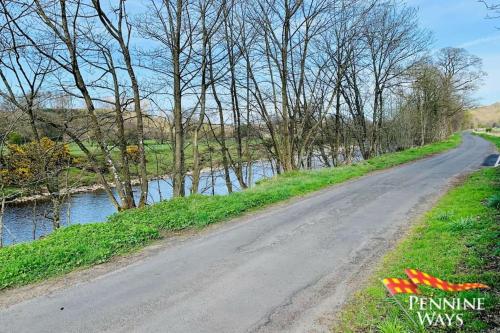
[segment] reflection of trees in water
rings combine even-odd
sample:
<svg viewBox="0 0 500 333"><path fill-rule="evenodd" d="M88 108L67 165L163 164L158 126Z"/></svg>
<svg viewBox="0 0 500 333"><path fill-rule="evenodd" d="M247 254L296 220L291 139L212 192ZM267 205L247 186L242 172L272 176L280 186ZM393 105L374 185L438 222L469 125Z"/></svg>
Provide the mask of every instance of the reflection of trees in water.
<svg viewBox="0 0 500 333"><path fill-rule="evenodd" d="M27 203L13 204L6 207L4 219L6 228L4 236L5 245L34 240L49 234L53 229L52 223L53 209L50 200L41 200ZM70 222L74 224L104 222L108 216L116 212L103 191L76 193L71 195L61 206L61 226L67 226ZM200 174L200 193L204 195L224 195L228 193L223 169L213 167L212 171L206 170ZM170 178L158 178L149 182L148 204L150 204L172 198L172 183ZM271 162L263 161L257 161L252 164L252 169L244 165L243 172L245 177L253 174L252 183L263 178L272 176L276 174L275 165L271 166ZM236 177L232 171L230 175L235 192L240 190ZM188 174L186 178L186 192L190 194L191 179ZM134 186L134 195L139 196L139 189Z"/></svg>

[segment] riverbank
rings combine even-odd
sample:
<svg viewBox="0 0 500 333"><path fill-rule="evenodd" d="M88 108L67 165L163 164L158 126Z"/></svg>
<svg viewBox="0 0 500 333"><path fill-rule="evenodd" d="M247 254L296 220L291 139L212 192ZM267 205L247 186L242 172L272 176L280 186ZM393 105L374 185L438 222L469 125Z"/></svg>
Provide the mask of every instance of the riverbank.
<svg viewBox="0 0 500 333"><path fill-rule="evenodd" d="M67 175L61 177L61 188L71 183L71 189L60 191L66 194L72 194L96 192L104 189L98 179L97 174L89 169L87 158L85 154L74 142L69 145L69 152L75 164L68 169ZM172 154L170 145L157 143L151 140L146 140L146 147L147 171L149 181L159 180L168 178L172 172L173 162L171 158ZM11 185L4 187L4 194L7 198L7 203L17 204L48 200L51 196L47 193L30 193L25 189ZM206 172L211 170L210 165L211 163L214 170L222 169L222 158L220 150L214 150L211 162L207 160L202 161L202 168L201 172ZM266 154L261 144L255 140L250 141L251 149L251 160L258 161L265 159ZM185 167L189 176L192 172L193 162L192 150L187 149L186 154ZM227 140L227 148L230 154L236 155L236 142L233 140ZM102 158L96 146L86 141L87 148L98 157L98 159ZM139 185L139 180L138 171L132 168L132 186ZM205 143L200 145L199 149L201 154L205 154L211 145L218 143L214 142L209 144ZM110 152L114 159L119 160L118 151L118 147L113 147ZM105 174L110 187L115 187L111 174ZM247 156L246 150L244 152L245 156Z"/></svg>
<svg viewBox="0 0 500 333"><path fill-rule="evenodd" d="M74 188L61 190L62 196L83 193L90 193L100 191L104 191L104 186L98 182L97 184L81 186ZM30 202L49 200L51 195L47 192L48 193L42 193L30 195L16 197L8 202L8 204L19 204L32 203ZM171 178L170 174L164 174L166 175L154 176L148 176L148 182L160 180L170 180ZM205 167L200 170L200 174L205 174L211 171L217 172L223 170L223 166L219 166L214 168ZM131 180L131 186L140 186L140 178L135 178ZM116 186L114 182L109 182L110 188L114 189ZM253 161L253 163L258 163L266 160L261 159ZM186 172L186 176L192 176L192 171Z"/></svg>
<svg viewBox="0 0 500 333"><path fill-rule="evenodd" d="M497 238L498 232L500 188L500 167L483 169L472 174L459 186L449 191L425 217L413 228L405 239L385 257L380 266L370 278L368 284L355 295L341 313L332 332L357 332L374 331L386 333L407 332L431 332L438 331L485 332L498 326L500 298L498 292L500 285L498 277L498 257ZM388 277L406 278L404 272L405 268L414 268L445 280L457 283L478 282L490 285L490 290L473 290L450 294L440 290L423 287L419 287L427 296L440 297L480 298L485 298L485 311L454 311L463 315L463 326L447 328L427 326L416 328L407 316L389 296L381 280ZM409 309L409 295L395 295L405 308ZM482 134L480 136L494 143L500 151L500 138ZM418 323L418 317L414 310L410 315Z"/></svg>
<svg viewBox="0 0 500 333"><path fill-rule="evenodd" d="M224 221L243 214L293 197L302 195L364 175L370 172L402 164L456 147L460 144L460 135L454 135L447 140L429 145L380 156L354 165L310 171L297 171L284 174L261 182L253 188L223 196L203 196L197 195L165 201L148 207L117 213L110 217L108 223L76 225L60 229L43 239L28 243L19 244L0 249L0 289L18 286L66 273L79 267L84 267L108 261L113 257L140 248L154 239L160 238L163 232L194 228L200 228L213 223Z"/></svg>

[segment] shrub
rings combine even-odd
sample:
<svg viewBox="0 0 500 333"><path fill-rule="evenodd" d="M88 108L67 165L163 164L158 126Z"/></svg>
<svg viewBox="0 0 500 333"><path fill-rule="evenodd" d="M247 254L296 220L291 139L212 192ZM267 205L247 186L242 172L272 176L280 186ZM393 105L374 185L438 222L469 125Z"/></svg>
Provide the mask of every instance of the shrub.
<svg viewBox="0 0 500 333"><path fill-rule="evenodd" d="M57 143L44 136L39 142L35 141L22 145L16 144L8 144L9 153L7 157L7 164L9 171L10 182L14 184L34 183L41 179L45 179L50 176L56 178L67 166L70 159L69 151L67 145Z"/></svg>

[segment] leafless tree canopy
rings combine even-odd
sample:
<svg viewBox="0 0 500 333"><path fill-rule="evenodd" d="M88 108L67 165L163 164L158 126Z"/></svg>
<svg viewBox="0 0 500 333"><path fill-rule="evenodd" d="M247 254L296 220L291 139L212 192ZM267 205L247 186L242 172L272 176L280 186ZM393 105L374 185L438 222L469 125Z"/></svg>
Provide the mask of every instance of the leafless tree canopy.
<svg viewBox="0 0 500 333"><path fill-rule="evenodd" d="M496 19L500 18L500 4L498 1L488 0L479 0L479 2L483 3L490 13L487 18Z"/></svg>
<svg viewBox="0 0 500 333"><path fill-rule="evenodd" d="M50 132L55 140L77 145L86 162L86 170L93 172L118 210L146 205L149 179L153 172L171 175L174 196L185 196L185 180L188 175L192 180L191 193L199 192L201 169L214 166L213 155L217 156L229 193L234 189L229 173L234 172L239 188L251 186L252 177L248 167L256 159L269 159L278 173L313 166L315 160L326 166L335 166L387 152L440 140L461 128L465 109L471 104L470 93L476 89L482 76L481 60L462 49L448 48L430 54L429 47L432 35L418 26L417 10L396 0L260 0L143 0L139 1L61 0L6 1L0 1L0 94L5 120L19 115L22 134L31 141L39 141ZM164 165L159 168L158 157L150 158L148 141L169 147L154 153L163 157ZM132 186L139 183L139 196L134 198ZM2 138L8 138L6 122L2 127ZM499 5L488 4L493 11Z"/></svg>

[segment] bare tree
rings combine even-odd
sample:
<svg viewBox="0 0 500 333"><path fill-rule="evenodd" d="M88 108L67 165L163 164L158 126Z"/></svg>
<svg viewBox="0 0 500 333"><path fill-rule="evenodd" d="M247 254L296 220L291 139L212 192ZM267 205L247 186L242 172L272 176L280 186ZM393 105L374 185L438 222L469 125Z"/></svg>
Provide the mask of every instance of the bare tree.
<svg viewBox="0 0 500 333"><path fill-rule="evenodd" d="M492 19L496 19L500 18L500 3L496 2L497 1L485 0L479 0L479 2L484 4L486 8L490 11L491 15L488 15L487 18Z"/></svg>
<svg viewBox="0 0 500 333"><path fill-rule="evenodd" d="M148 181L146 165L146 158L144 142L144 136L143 113L141 107L141 99L138 82L132 61L130 50L130 42L132 31L132 25L130 24L126 10L125 0L120 0L118 6L109 10L116 17L110 17L102 8L99 0L92 0L93 5L101 22L108 32L118 43L129 78L131 87L133 92L133 101L136 123L137 141L139 153L139 174L141 193L139 201L139 208L146 204L148 192ZM126 198L134 198L129 193ZM114 75L115 84L116 86L116 75ZM112 57L108 55L111 63ZM122 157L127 155L122 152ZM128 170L128 166L123 169ZM126 184L130 184L129 179ZM117 91L115 86L115 92Z"/></svg>
<svg viewBox="0 0 500 333"><path fill-rule="evenodd" d="M382 125L384 117L384 92L391 87L397 78L416 62L426 49L430 39L428 34L418 28L416 12L414 8L398 8L397 3L387 2L381 2L373 7L364 30L364 37L369 54L373 84L372 109L372 121L371 154L377 154L381 149L380 145Z"/></svg>
<svg viewBox="0 0 500 333"><path fill-rule="evenodd" d="M80 149L117 210L146 205L148 191L147 139L156 139L170 147L166 156L155 156L156 173L172 171L173 196L185 196L185 174L192 172L191 194L200 192L202 167L221 168L228 192L251 185L253 158L268 159L277 173L303 168L314 168L318 161L329 167L416 144L425 144L444 137L456 128L482 75L480 60L458 49L447 48L435 55L426 52L430 35L418 27L415 9L395 0L265 0L256 2L228 0L167 0L142 2L137 17L130 17L132 3L120 0L108 4L98 0L36 0L31 1L1 2L0 67L0 95L25 117L32 137L39 141L44 127L62 133L64 142L73 141ZM49 113L44 105L59 96L70 96L77 106ZM140 198L136 204L133 187L136 175L140 184ZM237 184L232 183L231 176L235 176Z"/></svg>
<svg viewBox="0 0 500 333"><path fill-rule="evenodd" d="M200 0L197 5L200 17L201 39L201 50L199 51L200 71L200 98L199 102L200 110L197 122L193 131L193 163L191 193L197 193L199 189L201 166L201 161L199 146L199 140L200 132L204 124L205 120L207 104L207 90L210 84L207 73L207 63L209 60L209 45L210 41L217 30L221 23L220 19L223 6L216 7L219 5L212 0Z"/></svg>
<svg viewBox="0 0 500 333"><path fill-rule="evenodd" d="M38 166L37 178L30 184L30 188L44 188L49 193L52 204L52 217L54 229L59 228L60 224L60 209L64 197L61 192L59 177L64 168L55 170L48 167L49 165L54 166L51 162L51 149L45 152L42 147L46 141L40 135L36 124L37 118L36 114L44 98L40 91L48 76L54 69L51 60L42 56L33 49L18 30L14 22L23 18L30 14L30 10L20 7L7 6L3 1L0 9L2 26L0 32L1 36L0 55L0 77L2 84L0 90L0 97L28 116L28 122L34 142L41 152L37 157L37 162L32 163ZM5 206L6 197L3 195L2 206L2 213Z"/></svg>
<svg viewBox="0 0 500 333"><path fill-rule="evenodd" d="M152 49L142 51L148 62L145 66L162 76L162 83L167 86L171 84L173 91L173 132L174 141L173 192L174 196L185 196L185 125L183 113L183 97L188 89L192 89L191 84L195 75L199 73L199 68L193 69L194 32L199 22L191 19L190 9L192 4L186 0L164 0L160 1L150 1L148 12L137 22L141 35L157 42L159 46Z"/></svg>
<svg viewBox="0 0 500 333"><path fill-rule="evenodd" d="M36 29L30 28L28 21L13 21L20 32L30 44L42 56L48 59L57 67L58 73L57 79L61 87L66 93L83 100L91 130L92 137L104 159L105 167L112 175L114 182L110 185L103 172L103 165L85 145L81 139L78 130L72 129L65 123L60 123L39 117L37 119L61 130L73 140L86 155L99 177L100 181L114 206L118 209L127 209L135 206L129 178L122 176L123 168L127 168L126 164L119 165L113 159L104 126L101 115L96 107L96 102L109 102L96 94L98 90L109 91L109 86L100 86L88 74L93 71L101 72L101 78L111 78L122 68L109 61L118 54L108 44L116 36L119 43L123 35L114 36L108 34L113 31L110 21L99 32L109 31L107 35L97 37L96 25L99 21L95 8L90 4L79 1L70 2L62 1L34 1L33 5L25 5L26 10L33 11L28 20L36 20L40 27ZM66 73L72 78L76 91L63 80ZM140 103L137 97L137 89L133 88L136 111L140 110ZM141 183L147 182L144 175L145 167L141 161ZM121 50L122 57L127 58L127 48L122 45ZM120 203L115 197L111 188L113 184L116 188ZM127 70L133 83L133 72L128 64ZM142 186L142 205L145 201L144 190L147 184ZM102 66L101 59L105 59L108 68ZM107 21L101 11L102 25ZM121 95L120 91L114 90L114 96ZM125 16L124 8L118 16ZM140 121L137 122L140 134ZM113 71L108 71L111 64ZM115 85L116 90L122 88ZM129 104L125 102L120 107Z"/></svg>

